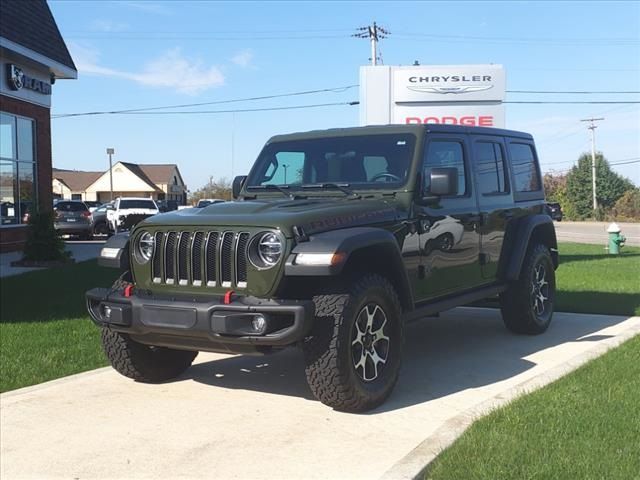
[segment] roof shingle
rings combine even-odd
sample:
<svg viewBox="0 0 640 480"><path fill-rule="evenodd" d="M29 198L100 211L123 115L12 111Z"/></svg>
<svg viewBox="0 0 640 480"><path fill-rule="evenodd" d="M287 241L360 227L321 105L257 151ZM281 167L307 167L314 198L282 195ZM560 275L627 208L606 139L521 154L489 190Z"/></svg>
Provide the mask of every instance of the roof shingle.
<svg viewBox="0 0 640 480"><path fill-rule="evenodd" d="M0 0L0 36L47 57L74 70L77 69L57 26L54 18L45 0Z"/></svg>

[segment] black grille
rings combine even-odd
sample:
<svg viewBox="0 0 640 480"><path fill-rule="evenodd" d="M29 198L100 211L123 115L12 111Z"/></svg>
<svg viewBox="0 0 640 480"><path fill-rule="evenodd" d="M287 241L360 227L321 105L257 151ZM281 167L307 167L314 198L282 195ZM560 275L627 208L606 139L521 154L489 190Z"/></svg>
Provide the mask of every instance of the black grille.
<svg viewBox="0 0 640 480"><path fill-rule="evenodd" d="M247 287L247 249L250 239L250 234L245 232L238 233L229 231L191 232L155 232L155 248L152 263L153 282L160 284L171 284L215 287L215 286L243 288Z"/></svg>
<svg viewBox="0 0 640 480"><path fill-rule="evenodd" d="M185 285L189 283L189 277L188 268L189 260L188 258L190 247L191 234L188 232L182 232L179 237L178 244L178 257L177 261L178 269L178 283L181 285Z"/></svg>
<svg viewBox="0 0 640 480"><path fill-rule="evenodd" d="M203 245L204 233L202 232L196 232L193 237L193 242L191 252L191 269L193 281L194 285L201 285L202 281L202 249Z"/></svg>
<svg viewBox="0 0 640 480"><path fill-rule="evenodd" d="M164 267L165 279L166 283L175 283L175 259L176 239L177 235L176 232L168 232L164 250L165 254L165 258Z"/></svg>
<svg viewBox="0 0 640 480"><path fill-rule="evenodd" d="M155 242L153 262L152 263L152 271L153 281L156 283L160 283L162 280L163 270L162 272L163 256L162 254L164 246L163 248L164 232L157 232L154 237Z"/></svg>
<svg viewBox="0 0 640 480"><path fill-rule="evenodd" d="M232 278L232 253L234 238L235 235L231 232L225 232L222 237L221 254L221 278L222 286L226 287L231 286Z"/></svg>
<svg viewBox="0 0 640 480"><path fill-rule="evenodd" d="M206 282L207 286L215 286L217 278L217 263L218 265L217 256L219 234L216 232L210 232L206 244Z"/></svg>
<svg viewBox="0 0 640 480"><path fill-rule="evenodd" d="M242 233L238 235L238 240L236 250L236 278L238 286L246 285L247 279L247 247L249 240L249 233Z"/></svg>

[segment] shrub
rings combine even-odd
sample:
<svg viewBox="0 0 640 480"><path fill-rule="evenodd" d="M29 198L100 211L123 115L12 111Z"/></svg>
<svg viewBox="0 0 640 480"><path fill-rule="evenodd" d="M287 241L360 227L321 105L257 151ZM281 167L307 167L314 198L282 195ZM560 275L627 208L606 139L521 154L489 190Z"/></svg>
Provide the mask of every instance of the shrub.
<svg viewBox="0 0 640 480"><path fill-rule="evenodd" d="M33 212L29 218L29 230L27 239L24 250L23 260L32 261L66 261L69 257L69 253L65 251L65 246L60 234L54 229L54 214L51 210L44 212Z"/></svg>
<svg viewBox="0 0 640 480"><path fill-rule="evenodd" d="M629 190L623 194L623 196L618 199L613 208L611 213L614 220L623 220L627 221L640 222L640 189L635 189Z"/></svg>

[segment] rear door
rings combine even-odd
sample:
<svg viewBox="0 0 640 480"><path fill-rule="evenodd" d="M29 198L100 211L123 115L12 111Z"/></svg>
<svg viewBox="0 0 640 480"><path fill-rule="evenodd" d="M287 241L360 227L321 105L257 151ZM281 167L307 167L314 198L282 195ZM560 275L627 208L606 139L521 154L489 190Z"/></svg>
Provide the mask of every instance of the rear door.
<svg viewBox="0 0 640 480"><path fill-rule="evenodd" d="M414 296L419 301L471 289L482 283L481 268L479 262L480 237L479 230L479 213L473 186L470 159L470 144L467 136L462 134L429 133L425 147L422 170L425 180L425 192L429 189L428 179L432 168L439 167L452 167L458 170L458 194L439 198L436 204L416 207L420 226L421 261L424 275L418 282Z"/></svg>
<svg viewBox="0 0 640 480"><path fill-rule="evenodd" d="M509 173L507 169L506 146L503 137L487 135L472 136L473 152L473 165L476 182L476 192L481 220L480 231L481 236L480 259L483 279L489 281L497 277L498 265L503 247L507 224L514 217L513 198L509 182Z"/></svg>

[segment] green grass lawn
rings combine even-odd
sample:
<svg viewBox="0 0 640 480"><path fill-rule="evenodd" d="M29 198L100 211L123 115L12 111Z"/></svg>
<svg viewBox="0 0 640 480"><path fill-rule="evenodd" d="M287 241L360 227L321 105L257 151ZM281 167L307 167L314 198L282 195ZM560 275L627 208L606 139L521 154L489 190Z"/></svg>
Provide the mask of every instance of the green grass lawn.
<svg viewBox="0 0 640 480"><path fill-rule="evenodd" d="M31 272L2 279L0 291L0 391L7 391L107 365L99 343L99 331L90 321L85 309L84 291L96 286L110 286L118 275L116 270L99 267L95 260L48 270Z"/></svg>
<svg viewBox="0 0 640 480"><path fill-rule="evenodd" d="M616 479L625 480L640 479L640 337L635 337L620 347L593 361L569 375L542 389L519 399L476 422L449 448L444 451L431 465L425 475L425 479Z"/></svg>
<svg viewBox="0 0 640 480"><path fill-rule="evenodd" d="M609 256L602 246L571 243L559 244L560 266L556 273L557 291L557 301L556 310L568 312L599 313L603 314L640 315L640 247L623 247L621 256Z"/></svg>

